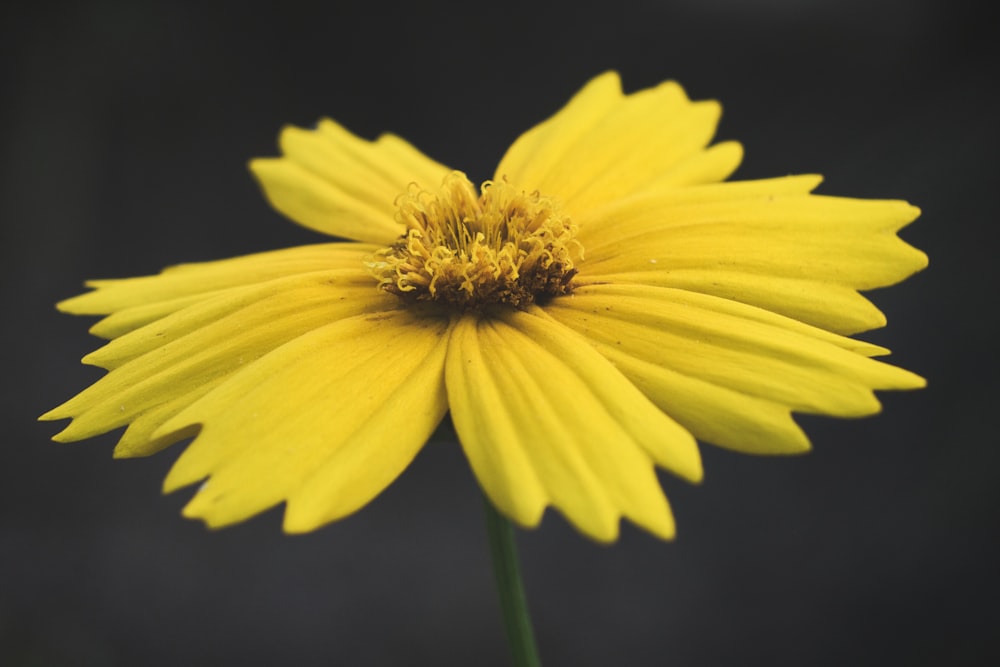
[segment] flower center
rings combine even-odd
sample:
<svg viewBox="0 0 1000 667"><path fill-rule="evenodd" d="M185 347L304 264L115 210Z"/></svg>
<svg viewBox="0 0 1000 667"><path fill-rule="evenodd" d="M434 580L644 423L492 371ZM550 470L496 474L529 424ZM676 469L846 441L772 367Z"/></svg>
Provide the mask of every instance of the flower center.
<svg viewBox="0 0 1000 667"><path fill-rule="evenodd" d="M451 172L444 180L439 193L428 192L413 184L397 200L396 220L407 229L393 245L377 252L369 266L382 289L408 300L441 302L461 309L477 309L496 303L524 308L537 300L569 293L576 270L572 259L582 256L582 248L575 239L576 227L553 200L536 193L527 194L504 182L484 182L480 195L462 172Z"/></svg>

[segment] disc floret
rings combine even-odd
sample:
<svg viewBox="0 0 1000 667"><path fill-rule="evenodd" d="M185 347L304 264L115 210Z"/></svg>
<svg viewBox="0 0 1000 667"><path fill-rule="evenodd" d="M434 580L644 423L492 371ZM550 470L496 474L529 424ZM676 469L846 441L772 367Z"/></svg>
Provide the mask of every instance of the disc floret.
<svg viewBox="0 0 1000 667"><path fill-rule="evenodd" d="M479 309L492 304L503 304L522 309L538 300L566 294L572 290L572 279L575 274L574 259L580 259L583 250L575 239L576 227L553 199L518 189L504 181L485 181L478 193L465 174L455 171L446 176L438 193L421 189L415 182L396 201L396 220L407 230L395 243L376 253L370 266L382 289L411 301L435 301L462 309Z"/></svg>

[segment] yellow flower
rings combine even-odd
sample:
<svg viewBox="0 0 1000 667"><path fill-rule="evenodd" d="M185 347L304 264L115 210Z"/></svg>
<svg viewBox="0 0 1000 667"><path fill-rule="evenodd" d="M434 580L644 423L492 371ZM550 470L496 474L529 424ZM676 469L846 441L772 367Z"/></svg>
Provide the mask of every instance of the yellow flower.
<svg viewBox="0 0 1000 667"><path fill-rule="evenodd" d="M105 316L91 331L110 342L83 360L110 371L92 386L41 419L74 419L55 439L69 442L128 426L114 452L119 457L143 456L195 435L164 481L166 491L205 481L183 512L215 526L233 524L285 501L284 530L306 532L360 509L400 475L449 412L463 449L486 496L521 526L536 526L550 504L586 535L601 541L615 540L623 516L661 538L673 537L675 525L655 472L657 466L695 483L703 476L696 440L755 454L796 453L810 448L791 412L856 417L879 411L873 390L922 388L922 378L871 358L889 351L847 336L886 324L882 315L860 292L901 281L926 265L926 257L895 235L920 212L904 202L859 200L809 194L822 179L810 175L725 183L743 156L739 143L711 143L721 109L716 102L692 102L673 81L625 96L614 72L590 81L560 112L519 137L499 163L493 180L478 189L463 175L432 160L395 135L366 142L326 119L314 130L287 127L279 136L283 157L253 160L250 166L271 203L294 221L331 236L351 239L167 269L158 276L88 282L95 290L59 304L68 313Z"/></svg>

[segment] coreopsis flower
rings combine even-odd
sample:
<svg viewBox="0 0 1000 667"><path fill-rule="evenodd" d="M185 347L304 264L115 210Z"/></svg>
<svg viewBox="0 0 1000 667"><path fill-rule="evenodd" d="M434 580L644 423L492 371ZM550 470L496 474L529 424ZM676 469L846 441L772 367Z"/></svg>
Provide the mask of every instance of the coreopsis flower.
<svg viewBox="0 0 1000 667"><path fill-rule="evenodd" d="M448 413L473 472L491 503L521 526L536 526L550 504L586 535L601 541L615 540L622 516L663 539L675 535L674 520L655 472L657 466L694 483L703 477L697 440L752 454L800 453L811 446L792 413L856 417L880 410L873 391L921 388L922 378L872 358L889 351L848 336L886 324L881 313L859 292L899 282L925 266L927 257L895 236L919 211L905 202L860 200L810 194L822 179L809 175L725 183L742 159L739 143L711 143L721 109L715 101L692 102L675 82L624 96L614 72L592 79L559 113L520 136L502 158L492 180L478 186L391 134L367 142L327 119L314 129L284 128L279 139L283 157L252 160L250 167L273 207L296 222L342 240L169 269L156 276L88 282L93 291L58 304L67 313L105 316L91 331L111 342L83 359L109 373L42 419L74 419L55 439L69 442L127 426L114 452L119 458L147 455L194 436L165 479L165 491L202 483L183 513L214 526L231 525L283 502L285 531L309 531L359 510L403 472Z"/></svg>

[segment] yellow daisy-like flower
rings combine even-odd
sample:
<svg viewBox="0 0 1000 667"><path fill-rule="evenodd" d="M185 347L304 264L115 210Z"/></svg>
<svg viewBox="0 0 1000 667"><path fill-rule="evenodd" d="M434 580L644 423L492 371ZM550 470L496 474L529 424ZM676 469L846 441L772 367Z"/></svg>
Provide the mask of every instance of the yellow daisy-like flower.
<svg viewBox="0 0 1000 667"><path fill-rule="evenodd" d="M102 379L41 419L74 419L55 439L69 442L127 426L114 452L119 457L143 456L195 435L164 481L166 492L204 482L183 513L216 527L236 523L285 501L284 530L304 533L354 512L373 499L406 468L448 412L473 472L492 503L521 526L536 526L550 504L582 532L599 541L615 540L623 516L661 538L674 536L674 521L655 472L657 466L695 483L703 476L696 439L754 454L796 453L810 447L792 412L855 417L879 411L873 391L924 387L921 377L871 358L889 351L847 336L885 325L885 318L859 291L895 284L927 265L926 256L895 236L919 211L906 203L811 195L821 177L808 175L725 183L742 158L739 143L710 145L721 110L716 102L692 102L673 81L625 96L614 72L593 79L557 114L519 137L481 188L391 134L366 142L327 119L314 130L286 127L279 138L283 157L253 160L250 166L271 203L293 221L348 240L169 268L157 276L89 282L95 290L59 304L68 313L105 316L91 331L111 341L83 361L109 370Z"/></svg>

